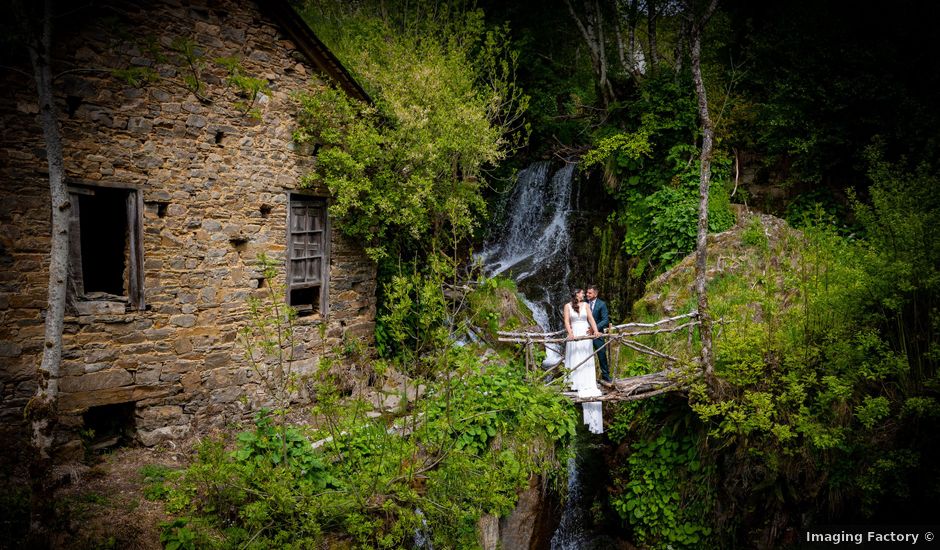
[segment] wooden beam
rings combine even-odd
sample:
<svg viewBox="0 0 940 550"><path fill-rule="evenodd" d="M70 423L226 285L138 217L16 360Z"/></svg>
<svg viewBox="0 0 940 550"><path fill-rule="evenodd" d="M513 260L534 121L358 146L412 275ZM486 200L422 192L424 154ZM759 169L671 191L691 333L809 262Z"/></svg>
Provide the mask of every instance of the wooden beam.
<svg viewBox="0 0 940 550"><path fill-rule="evenodd" d="M686 388L681 379L681 372L677 369L671 368L666 370L648 374L614 380L609 388L605 387L603 396L581 397L574 392L562 392L565 396L571 399L574 403L630 401L649 398L671 391L681 391Z"/></svg>

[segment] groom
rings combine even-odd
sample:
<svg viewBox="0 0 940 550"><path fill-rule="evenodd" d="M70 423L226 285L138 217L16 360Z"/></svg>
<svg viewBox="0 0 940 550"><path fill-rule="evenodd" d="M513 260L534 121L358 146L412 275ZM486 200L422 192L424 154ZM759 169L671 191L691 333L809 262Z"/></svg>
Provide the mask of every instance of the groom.
<svg viewBox="0 0 940 550"><path fill-rule="evenodd" d="M606 303L602 300L598 298L598 288L594 283L587 287L586 297L589 304L599 333L605 332L610 323L608 308ZM611 382L607 358L607 348L603 348L597 355L600 367L602 384ZM593 339L593 346L596 351L604 346L606 342L604 338Z"/></svg>

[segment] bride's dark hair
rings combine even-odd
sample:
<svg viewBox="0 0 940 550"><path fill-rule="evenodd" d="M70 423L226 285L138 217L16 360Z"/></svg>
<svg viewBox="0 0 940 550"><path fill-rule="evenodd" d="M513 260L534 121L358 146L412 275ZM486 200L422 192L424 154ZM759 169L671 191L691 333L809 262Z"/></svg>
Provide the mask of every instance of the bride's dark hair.
<svg viewBox="0 0 940 550"><path fill-rule="evenodd" d="M577 296L578 293L583 290L579 288L574 288L571 292L571 304L573 312L577 312L577 308L579 303Z"/></svg>

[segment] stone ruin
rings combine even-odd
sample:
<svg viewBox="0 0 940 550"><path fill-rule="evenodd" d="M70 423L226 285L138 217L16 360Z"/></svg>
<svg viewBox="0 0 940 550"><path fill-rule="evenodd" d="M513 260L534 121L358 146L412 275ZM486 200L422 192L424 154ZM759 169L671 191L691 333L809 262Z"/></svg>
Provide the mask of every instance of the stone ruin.
<svg viewBox="0 0 940 550"><path fill-rule="evenodd" d="M61 417L60 452L82 452L78 433L92 434L101 446L126 437L151 445L248 416L267 400L236 335L247 321L247 299L265 283L255 258L262 252L281 261L280 281L288 286L284 296L302 312L296 326L298 369L310 373L321 355L341 358L341 349L354 339L371 346L375 312L376 267L357 243L345 238L327 214L328 194L322 189L299 189L300 177L314 168L314 156L292 142L297 107L291 93L328 82L367 102L365 93L284 1L178 0L143 2L125 0L74 12L67 28L57 28L54 71L89 68L63 74L56 84L67 179L73 206L70 251L69 307L66 314L59 409ZM47 296L50 228L48 172L34 83L26 76L4 79L0 103L3 132L0 157L0 414L7 429L23 424L23 408L34 393L41 354ZM267 82L267 90L254 99L251 113L218 58L238 58L241 70ZM197 59L198 87L192 86L193 69L184 56ZM157 76L149 82L133 82L133 74ZM31 70L25 57L15 62L28 74Z"/></svg>

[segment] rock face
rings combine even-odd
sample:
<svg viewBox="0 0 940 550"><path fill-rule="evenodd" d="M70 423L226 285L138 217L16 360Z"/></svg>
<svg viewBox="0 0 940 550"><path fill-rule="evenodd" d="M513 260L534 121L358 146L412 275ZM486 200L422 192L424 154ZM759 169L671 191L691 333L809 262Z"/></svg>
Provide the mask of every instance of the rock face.
<svg viewBox="0 0 940 550"><path fill-rule="evenodd" d="M516 550L536 550L550 547L554 527L557 525L557 502L549 495L540 478L534 475L529 481L529 487L520 493L515 509L507 516L501 519L491 514L484 514L477 523L478 542L483 550L511 549Z"/></svg>
<svg viewBox="0 0 940 550"><path fill-rule="evenodd" d="M284 284L291 198L328 195L324 189L299 190L300 177L314 168L313 156L295 149L291 137L295 128L293 92L324 84L308 55L312 48L288 39L278 21L252 2L213 0L117 3L106 14L78 12L56 37L58 70L86 67L105 70L69 73L57 90L67 176L83 225L93 217L114 218L112 227L102 222L99 235L81 237L81 261L86 291L91 285L90 272L104 291L74 295L65 325L60 413L78 418L91 408L132 403L139 440L151 444L246 415L266 401L237 334L246 325L249 296L264 297L268 289L255 259L260 252L280 261L279 281ZM31 396L42 347L50 242L47 170L34 84L23 76L0 83L0 144L0 417L5 425L22 420L22 409ZM296 359L309 362L321 355L338 355L345 338L371 340L375 313L375 267L358 244L344 238L336 224L325 223L327 309L318 308L296 321ZM249 98L228 80L230 72L218 58L238 58L242 73L266 81L269 89L246 108ZM96 249L114 248L117 239L118 259L97 255ZM149 74L150 82L135 81L134 75ZM81 422L68 421L73 433L81 429ZM102 198L86 203L89 194Z"/></svg>
<svg viewBox="0 0 940 550"><path fill-rule="evenodd" d="M529 481L529 487L520 493L516 507L511 514L499 521L499 539L501 548L512 549L534 549L549 548L554 528L557 524L557 503L550 495L540 478L533 476Z"/></svg>

